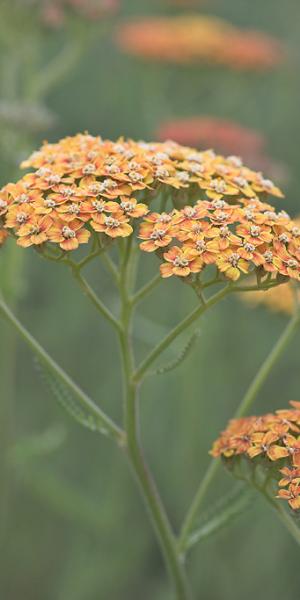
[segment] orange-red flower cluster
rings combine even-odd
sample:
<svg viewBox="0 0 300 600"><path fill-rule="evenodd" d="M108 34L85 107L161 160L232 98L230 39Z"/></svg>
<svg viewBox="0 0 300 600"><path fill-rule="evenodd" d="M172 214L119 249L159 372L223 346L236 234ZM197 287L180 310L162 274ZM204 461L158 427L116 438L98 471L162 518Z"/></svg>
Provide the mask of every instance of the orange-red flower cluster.
<svg viewBox="0 0 300 600"><path fill-rule="evenodd" d="M148 59L185 64L203 62L238 69L255 69L262 70L271 68L283 61L284 52L281 43L268 35L255 31L242 30L220 19L214 17L194 15L196 16L185 16L154 18L150 18L128 22L120 26L117 35L117 42L124 51Z"/></svg>
<svg viewBox="0 0 300 600"><path fill-rule="evenodd" d="M300 509L300 402L290 402L294 408L278 410L274 413L269 413L260 417L254 416L231 420L226 430L222 432L220 436L213 445L211 453L213 457L224 457L227 461L241 455L251 459L258 457L263 458L266 464L270 466L275 477L279 482L279 487L288 489L280 489L277 497L286 499L294 510ZM277 470L276 461L279 461ZM281 479L279 473L284 476Z"/></svg>
<svg viewBox="0 0 300 600"><path fill-rule="evenodd" d="M262 200L262 195L271 194L280 197L282 193L271 181L244 166L236 155L225 158L211 151L199 152L172 142L160 143L149 143L120 139L116 143L86 134L79 134L54 144L46 143L21 166L34 168L15 184L9 183L0 191L0 228L17 237L17 244L24 247L42 245L48 242L59 245L63 251L76 250L80 244L87 243L91 235L101 234L101 240L132 235L136 219L145 218L140 227L141 249L150 252L156 250L166 261L161 267L163 278L173 274L183 276L199 272L208 264L214 263L220 271L233 280L255 267L267 273L299 279L300 243L299 230L284 211L276 213L273 206ZM196 204L164 213L149 213L149 203L162 191L171 197L179 199L180 194L190 199L202 197Z"/></svg>

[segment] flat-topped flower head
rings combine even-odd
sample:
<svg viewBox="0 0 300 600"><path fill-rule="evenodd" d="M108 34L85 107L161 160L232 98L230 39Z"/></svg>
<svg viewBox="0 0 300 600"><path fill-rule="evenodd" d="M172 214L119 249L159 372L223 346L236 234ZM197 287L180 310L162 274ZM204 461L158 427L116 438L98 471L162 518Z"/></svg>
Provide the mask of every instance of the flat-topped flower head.
<svg viewBox="0 0 300 600"><path fill-rule="evenodd" d="M180 64L195 64L204 63L214 65L226 66L234 69L257 70L264 70L272 68L282 62L284 53L281 43L270 36L257 31L242 30L223 20L208 16L193 15L187 16L148 18L130 21L121 25L118 31L116 39L120 47L126 52L148 60L156 60Z"/></svg>
<svg viewBox="0 0 300 600"><path fill-rule="evenodd" d="M296 510L300 509L300 402L291 402L292 408L279 410L259 417L253 416L231 420L226 428L214 443L210 453L214 458L223 457L227 463L233 465L238 457L244 457L248 462L253 463L253 468L262 463L269 473L269 477L274 479L279 485L278 497L287 500L292 509Z"/></svg>
<svg viewBox="0 0 300 600"><path fill-rule="evenodd" d="M226 249L220 241L225 239L221 231L229 230L225 246L239 245L242 236L247 237L248 228L261 227L262 231L256 238L261 242L268 242L273 221L269 214L268 219L262 214L264 210L275 214L273 207L261 201L267 195L283 196L279 188L260 174L244 166L242 161L230 156L226 158L209 150L203 152L169 141L162 143L127 140L120 138L116 142L84 133L65 138L56 143L46 143L22 163L22 167L31 170L16 183L9 183L0 191L0 228L17 238L17 244L25 246L51 244L56 244L65 251L75 250L81 244L98 235L109 238L126 237L133 234L136 220L144 219L139 235L143 239L142 250L151 251L170 245L174 236L180 243L185 239L189 248L193 236L199 253L198 235L205 230L208 236L202 242L215 252L219 243L220 250ZM278 251L281 266L288 277L297 276L297 267L290 261L299 261L299 237L290 223L289 242L285 245L286 218L282 217L277 223ZM163 191L175 202L181 202L182 193L190 203L181 210L177 208L161 213L149 213L149 206ZM72 222L76 223L76 235L72 243L61 239L61 221L72 231ZM237 220L240 208L245 210L239 224L244 227L239 237L232 237L231 227ZM261 218L248 224L246 214L247 205L251 213L260 214ZM44 235L27 234L36 227L38 221ZM208 263L207 254L202 256L203 265ZM203 201L195 202L196 197L204 197ZM221 228L219 241L217 232Z"/></svg>

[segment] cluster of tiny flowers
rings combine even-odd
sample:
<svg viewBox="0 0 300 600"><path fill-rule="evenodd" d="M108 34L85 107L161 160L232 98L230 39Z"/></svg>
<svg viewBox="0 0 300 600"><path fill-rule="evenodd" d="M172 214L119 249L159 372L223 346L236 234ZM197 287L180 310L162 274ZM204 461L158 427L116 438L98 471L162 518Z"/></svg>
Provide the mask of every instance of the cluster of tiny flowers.
<svg viewBox="0 0 300 600"><path fill-rule="evenodd" d="M255 31L240 30L229 23L215 17L199 16L184 16L141 19L123 24L118 30L117 41L121 48L127 52L148 59L185 64L201 62L229 67L235 69L255 69L262 70L274 67L282 61L284 54L282 46L277 40L265 34Z"/></svg>
<svg viewBox="0 0 300 600"><path fill-rule="evenodd" d="M210 453L214 457L223 457L230 462L237 456L244 456L251 460L260 457L272 470L280 488L277 497L287 500L292 509L296 510L300 509L300 402L290 402L294 408L278 410L274 413L270 413L259 417L254 416L231 420L226 430L221 433L220 437L216 440Z"/></svg>
<svg viewBox="0 0 300 600"><path fill-rule="evenodd" d="M192 188L205 190L209 199L209 204L203 205L201 216L210 211L210 202L220 201L224 194L237 195L241 193L254 197L258 192L269 192L281 196L280 190L259 174L244 168L237 157L222 158L209 151L201 153L172 142L160 143L150 143L119 140L115 142L86 134L79 134L73 137L68 137L55 144L45 144L21 165L25 168L33 168L34 172L28 173L16 183L9 183L0 191L0 226L2 241L8 231L17 238L17 244L24 247L52 242L59 245L64 251L75 250L80 244L88 242L92 232L100 233L112 238L129 236L133 231L134 220L148 215L149 210L146 204L137 200L135 196L144 192L149 198L163 186L170 189L188 191ZM222 222L221 205L214 206L217 210L213 218L217 225L230 223L230 208L222 212L229 217ZM282 213L276 222L280 231L289 217ZM291 230L287 252L295 249L294 234ZM155 237L162 216L149 235ZM263 225L263 230L269 227L268 223ZM172 213L172 225L176 218ZM154 218L151 214L149 227ZM166 237L161 245L166 245ZM287 265L293 271L293 265Z"/></svg>
<svg viewBox="0 0 300 600"><path fill-rule="evenodd" d="M186 206L180 210L174 209L166 214L150 213L145 216L140 227L139 236L143 241L140 247L147 252L155 251L163 261L160 267L162 278L174 275L181 277L188 277L201 272L208 265L213 265L230 280L237 281L242 274L247 274L255 270L263 275L269 274L270 277L283 276L300 281L300 230L284 211L276 213L273 206L252 196L254 187L246 178L231 174L231 180L221 182L216 178L205 183L208 199L199 201L193 206ZM227 202L224 198L226 194L234 199L232 203ZM240 198L240 194L246 194L250 196Z"/></svg>

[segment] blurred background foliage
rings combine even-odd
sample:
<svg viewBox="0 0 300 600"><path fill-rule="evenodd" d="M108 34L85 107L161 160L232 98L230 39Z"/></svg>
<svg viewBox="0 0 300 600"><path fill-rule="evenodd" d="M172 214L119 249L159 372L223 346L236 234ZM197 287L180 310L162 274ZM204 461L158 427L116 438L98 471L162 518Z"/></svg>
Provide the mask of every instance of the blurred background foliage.
<svg viewBox="0 0 300 600"><path fill-rule="evenodd" d="M102 19L92 21L68 12L55 27L42 25L38 2L4 2L0 6L1 80L0 103L0 177L3 184L16 176L19 160L45 138L52 140L81 130L116 139L120 134L150 140L165 120L207 115L233 121L263 133L272 159L284 166L285 208L297 215L299 175L300 25L298 0L223 0L191 2L164 0L126 0ZM169 600L171 596L157 545L125 461L107 440L80 429L57 407L39 379L32 357L2 321L0 341L0 380L1 555L0 596L6 600L79 600L120 599ZM285 316L269 313L262 307L252 309L231 298L201 320L201 333L194 352L177 371L147 380L143 390L141 413L146 453L176 528L179 524L209 460L207 452L214 438L232 414L253 375L285 324ZM113 416L121 418L118 354L113 335L88 305L62 265L46 264L32 251L20 252L8 244L0 255L1 282L26 325L76 380ZM296 545L262 500L255 499L243 517L231 527L192 549L188 568L198 598L209 600L249 600L253 598L296 600L299 594L298 558ZM122 53L115 42L117 27L128 18L145 15L173 15L187 12L222 16L238 26L264 31L282 40L287 50L287 58L279 67L265 73L236 71L223 68L153 63ZM184 286L168 281L159 287L139 312L135 334L140 352L144 352L193 306L193 296ZM262 413L285 405L291 399L299 399L299 337L291 346L260 394L255 409ZM97 264L90 269L91 279L111 308L117 302L106 275ZM210 501L221 497L232 481L224 474L211 491ZM47 65L58 56L51 81L47 80ZM155 269L155 260L144 258L144 273Z"/></svg>

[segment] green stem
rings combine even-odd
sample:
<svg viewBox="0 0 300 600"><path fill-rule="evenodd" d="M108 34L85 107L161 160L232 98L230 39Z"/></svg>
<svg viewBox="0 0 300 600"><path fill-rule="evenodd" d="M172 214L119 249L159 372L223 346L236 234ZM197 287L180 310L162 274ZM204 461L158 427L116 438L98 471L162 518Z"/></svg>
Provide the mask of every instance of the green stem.
<svg viewBox="0 0 300 600"><path fill-rule="evenodd" d="M0 295L0 314L7 319L27 344L43 363L48 366L65 385L71 390L81 403L84 406L103 424L103 428L107 431L108 435L114 439L121 445L124 441L124 432L97 406L75 383L51 357L35 339L25 328L15 316L6 304L3 298Z"/></svg>
<svg viewBox="0 0 300 600"><path fill-rule="evenodd" d="M135 305L142 301L155 287L161 283L162 279L161 275L159 274L154 276L151 280L142 287L136 293L131 299L132 306L133 305Z"/></svg>
<svg viewBox="0 0 300 600"><path fill-rule="evenodd" d="M205 304L202 304L196 308L176 326L174 328L150 353L141 364L134 374L133 377L135 382L140 382L149 368L166 348L168 348L173 341L188 327L202 315L206 310L214 305L231 292L233 288L229 284L206 301Z"/></svg>
<svg viewBox="0 0 300 600"><path fill-rule="evenodd" d="M297 312L291 319L276 343L256 374L235 414L235 418L239 418L246 414L254 402L258 394L264 383L272 371L275 365L278 361L294 336L300 324L300 313Z"/></svg>
<svg viewBox="0 0 300 600"><path fill-rule="evenodd" d="M62 51L58 55L54 57L52 61L42 68L28 87L27 94L27 98L33 101L45 96L71 71L78 61L82 53L83 46L83 40L80 40L77 34L74 40L66 44Z"/></svg>
<svg viewBox="0 0 300 600"><path fill-rule="evenodd" d="M258 394L266 380L284 352L286 348L295 334L300 324L300 313L297 312L291 319L276 343L256 374L234 415L234 418L239 418L245 415L253 404ZM182 551L185 548L187 539L195 524L201 506L206 496L211 484L218 472L221 465L221 459L214 459L211 462L197 491L191 506L184 520L181 532L179 545Z"/></svg>
<svg viewBox="0 0 300 600"><path fill-rule="evenodd" d="M255 488L263 495L266 500L272 507L281 521L292 536L300 546L300 528L293 518L288 513L278 499L276 499L266 487L255 485Z"/></svg>
<svg viewBox="0 0 300 600"><path fill-rule="evenodd" d="M300 546L300 528L292 517L287 512L280 503L281 502L276 500L269 497L267 499L274 509L276 513L284 525L297 543Z"/></svg>
<svg viewBox="0 0 300 600"><path fill-rule="evenodd" d="M134 368L134 361L131 332L131 321L133 310L128 294L128 279L130 255L125 248L121 274L120 287L122 306L121 322L122 326L119 336L123 373L124 401L124 417L127 440L126 451L152 521L176 594L176 600L188 600L190 596L185 571L176 546L176 540L152 476L146 464L140 442L138 406L138 384L131 379Z"/></svg>
<svg viewBox="0 0 300 600"><path fill-rule="evenodd" d="M120 324L119 322L110 311L102 302L88 283L85 278L81 275L79 270L76 267L72 266L72 272L75 278L83 292L90 300L96 308L99 313L108 321L112 324L114 328L118 331L120 330Z"/></svg>

